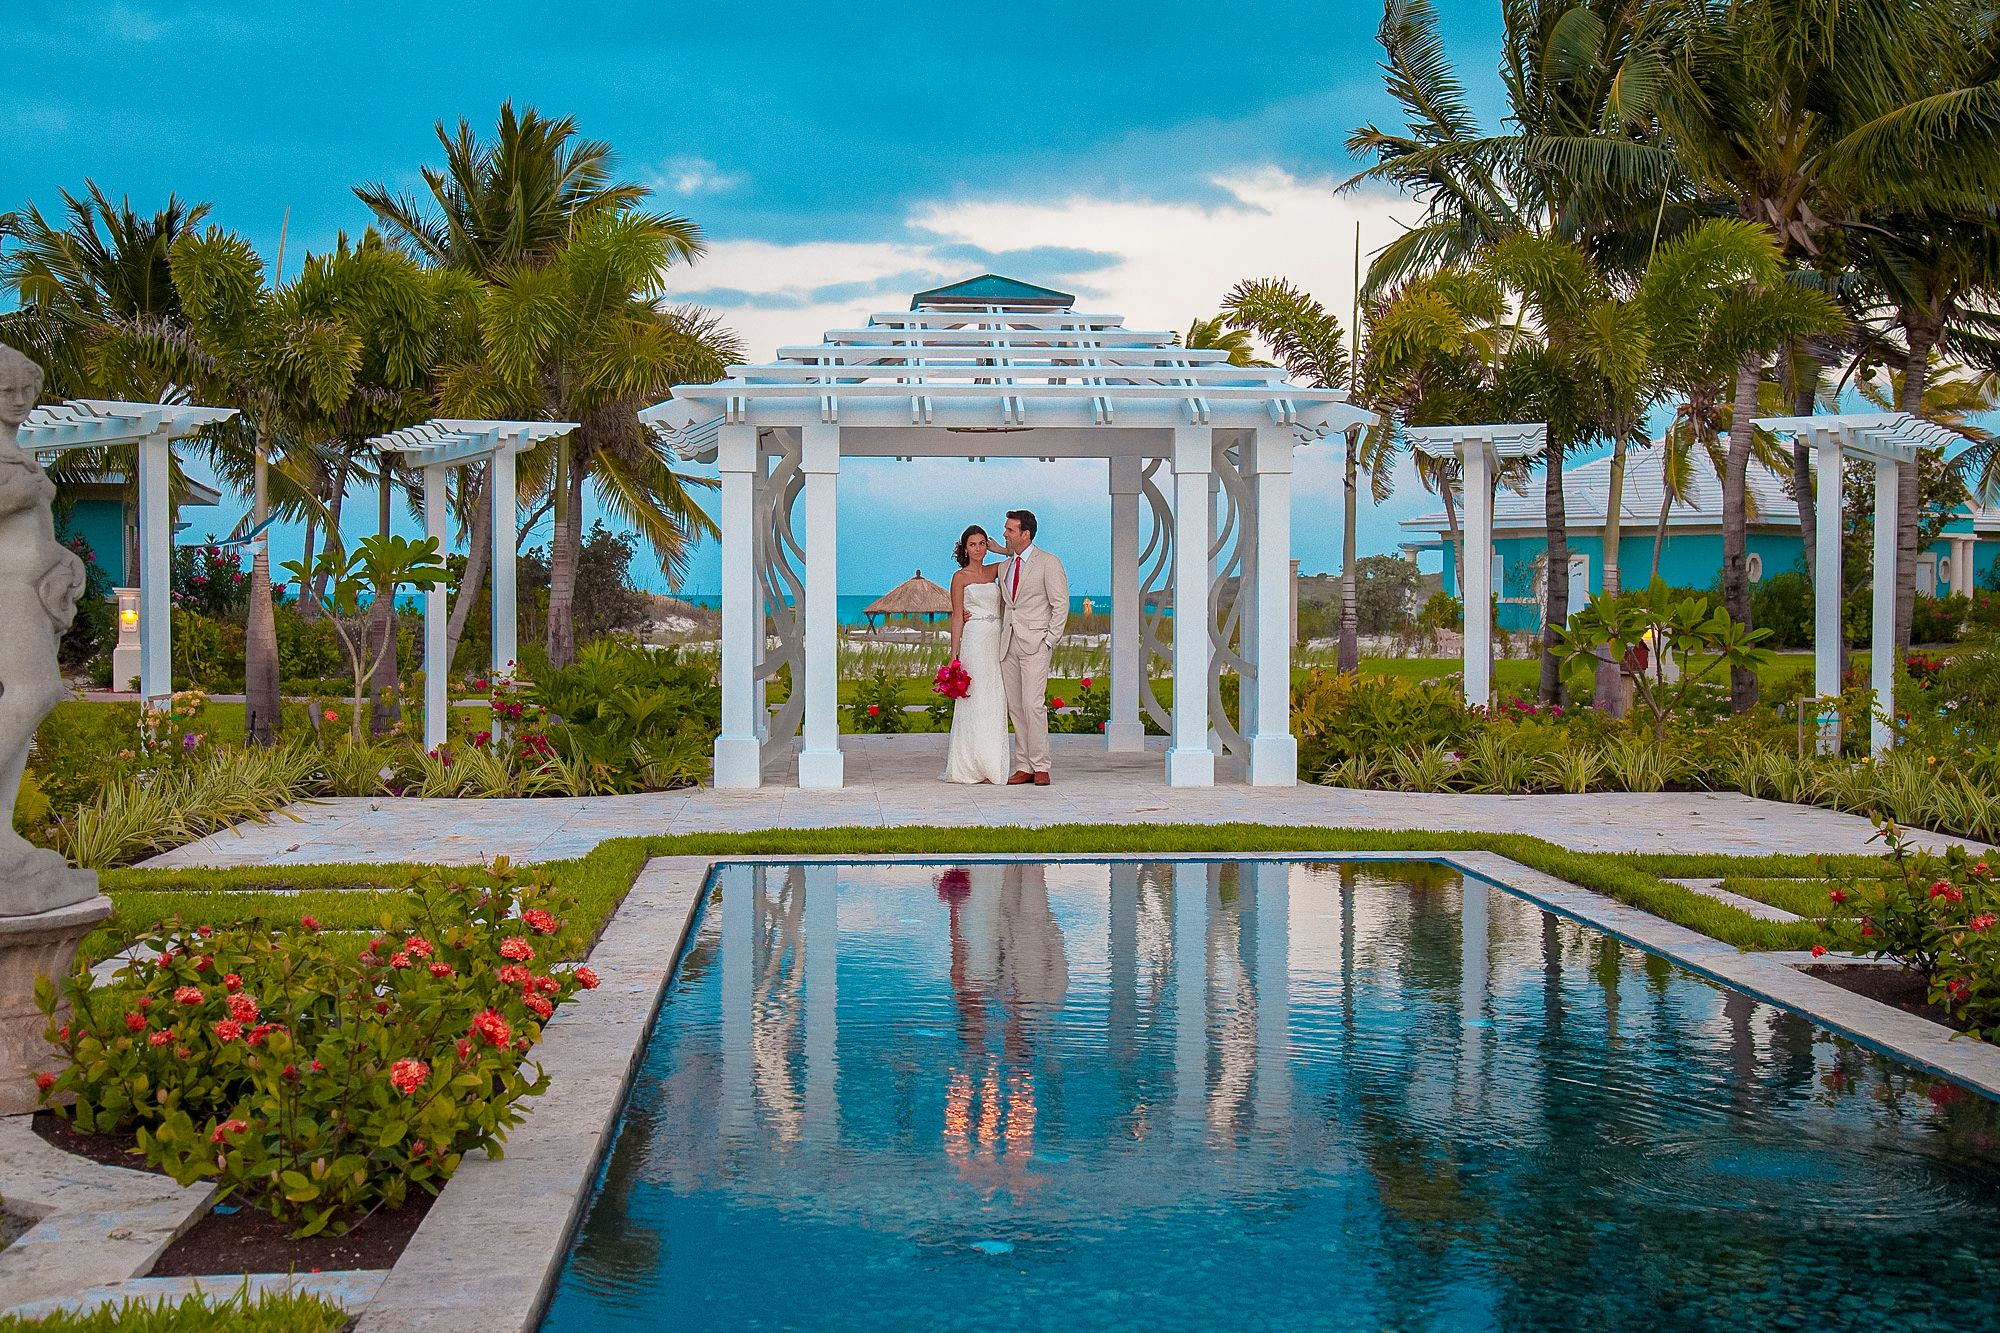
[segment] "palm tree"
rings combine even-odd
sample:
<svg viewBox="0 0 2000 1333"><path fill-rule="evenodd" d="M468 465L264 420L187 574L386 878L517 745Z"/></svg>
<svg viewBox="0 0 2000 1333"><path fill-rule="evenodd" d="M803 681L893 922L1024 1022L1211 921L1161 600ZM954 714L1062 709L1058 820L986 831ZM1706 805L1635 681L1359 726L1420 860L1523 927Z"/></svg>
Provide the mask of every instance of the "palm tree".
<svg viewBox="0 0 2000 1333"><path fill-rule="evenodd" d="M0 214L0 238L13 243L0 258L0 286L15 290L21 308L0 316L0 338L44 364L49 395L58 399L91 396L156 398L166 385L155 377L133 378L139 367L104 363L97 354L99 340L110 330L178 320L181 302L170 277L169 252L177 238L199 226L209 211L207 203L185 204L175 195L149 219L138 215L127 198L115 204L95 182L87 180L83 199L62 191L66 221L51 221L32 202L19 212Z"/></svg>
<svg viewBox="0 0 2000 1333"><path fill-rule="evenodd" d="M1249 329L1232 325L1224 314L1211 317L1195 317L1185 333L1176 335L1176 343L1189 349L1222 350L1228 352L1228 364L1235 366L1252 366L1262 364L1256 357L1253 337Z"/></svg>
<svg viewBox="0 0 2000 1333"><path fill-rule="evenodd" d="M574 656L572 612L585 480L594 477L605 507L647 539L668 579L678 581L692 538L717 531L691 492L700 483L677 472L664 446L638 425L636 409L667 394L673 384L716 379L741 349L712 316L695 309L667 309L659 304L662 277L681 252L674 231L649 214L629 212L595 214L578 222L574 236L542 267L519 265L497 272L482 298L483 363L458 367L446 380L445 399L496 406L541 401L562 418L581 423L557 453L551 481L554 505L547 646L551 663L566 666Z"/></svg>
<svg viewBox="0 0 2000 1333"><path fill-rule="evenodd" d="M1284 279L1240 280L1225 298L1224 309L1232 327L1261 338L1285 368L1290 380L1315 387L1336 388L1348 382L1350 363L1346 335L1337 317L1315 298ZM1341 619L1336 669L1347 674L1358 670L1359 656L1356 611L1356 535L1359 471L1367 465L1379 488L1386 484L1388 454L1380 435L1371 435L1367 447L1359 431L1347 432L1344 466L1344 517Z"/></svg>
<svg viewBox="0 0 2000 1333"><path fill-rule="evenodd" d="M1993 19L1932 0L1897 6L1828 5L1815 0L1745 0L1729 5L1688 4L1675 9L1676 55L1657 105L1680 164L1701 189L1725 202L1739 218L1769 227L1791 263L1821 259L1833 227L1874 210L1897 208L1921 214L1981 209L2000 183L2000 86L1991 77ZM1731 432L1724 475L1724 596L1732 616L1748 626L1750 614L1744 501L1752 432L1770 348L1748 348L1736 370ZM1756 673L1740 669L1732 674L1732 701L1742 710L1757 698ZM1810 477L1793 477L1803 507L1810 492Z"/></svg>
<svg viewBox="0 0 2000 1333"><path fill-rule="evenodd" d="M642 185L616 180L616 156L607 142L580 138L574 118L547 119L531 107L517 115L510 102L502 104L493 141L483 143L463 120L453 135L440 121L435 130L446 159L443 168L423 167L428 199L396 196L378 182L355 190L390 235L432 265L465 271L484 281L549 265L586 220L637 209L650 194ZM468 616L489 573L491 514L480 471L465 468L453 506L469 527L466 569L448 626L448 648L454 656ZM581 522L571 522L568 495L582 485L571 481L572 440L567 437L523 460L516 479L524 489L541 484L554 496L558 525L552 556L573 565L580 544ZM475 367L462 365L450 381L456 385L446 409L468 415L493 415L505 401L509 412L534 415L553 412L552 394L524 395L499 390ZM687 219L661 212L644 215L658 233L666 262L690 262L703 251L699 228ZM674 526L670 515L655 514L655 532ZM567 636L568 601L560 608ZM679 478L668 490L686 490ZM552 594L551 626L558 615Z"/></svg>

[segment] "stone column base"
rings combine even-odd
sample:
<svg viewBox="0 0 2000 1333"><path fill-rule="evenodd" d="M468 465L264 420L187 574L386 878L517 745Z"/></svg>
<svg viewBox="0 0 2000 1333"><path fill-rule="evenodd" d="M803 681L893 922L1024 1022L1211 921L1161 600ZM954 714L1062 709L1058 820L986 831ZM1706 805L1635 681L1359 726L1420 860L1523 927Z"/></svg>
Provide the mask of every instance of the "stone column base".
<svg viewBox="0 0 2000 1333"><path fill-rule="evenodd" d="M63 1060L43 1038L47 1020L35 1005L36 978L46 976L60 983L69 976L78 944L89 931L113 912L111 902L101 895L79 903L27 916L0 916L0 1116L32 1113L39 1105L34 1077L39 1071L58 1072ZM67 1000L58 1001L58 1022L67 1009Z"/></svg>

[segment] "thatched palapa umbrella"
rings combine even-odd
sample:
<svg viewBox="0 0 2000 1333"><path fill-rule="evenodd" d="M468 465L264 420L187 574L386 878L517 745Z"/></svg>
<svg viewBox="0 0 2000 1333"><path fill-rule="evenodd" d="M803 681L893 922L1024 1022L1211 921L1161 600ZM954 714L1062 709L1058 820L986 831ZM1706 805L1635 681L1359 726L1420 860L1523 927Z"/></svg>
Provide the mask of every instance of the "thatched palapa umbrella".
<svg viewBox="0 0 2000 1333"><path fill-rule="evenodd" d="M930 620L951 613L950 597L945 589L923 577L919 569L915 575L866 607L863 612L873 627L876 617L920 615Z"/></svg>

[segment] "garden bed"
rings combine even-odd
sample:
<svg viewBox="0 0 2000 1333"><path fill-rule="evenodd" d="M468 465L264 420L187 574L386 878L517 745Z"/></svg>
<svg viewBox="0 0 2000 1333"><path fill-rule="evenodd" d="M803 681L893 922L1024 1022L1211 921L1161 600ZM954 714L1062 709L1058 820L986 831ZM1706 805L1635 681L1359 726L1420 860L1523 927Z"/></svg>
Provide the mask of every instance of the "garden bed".
<svg viewBox="0 0 2000 1333"><path fill-rule="evenodd" d="M166 1277L358 1270L385 1270L394 1266L437 1197L418 1189L400 1209L375 1211L346 1234L292 1239L293 1226L261 1210L243 1206L228 1212L210 1210L166 1249L147 1276Z"/></svg>
<svg viewBox="0 0 2000 1333"><path fill-rule="evenodd" d="M1871 964L1813 964L1801 968L1804 972L1850 992L1959 1031L1964 1031L1967 1025L1955 1017L1945 1006L1933 1003L1928 999L1928 983L1921 974L1904 968Z"/></svg>
<svg viewBox="0 0 2000 1333"><path fill-rule="evenodd" d="M52 1110L44 1109L33 1113L32 1129L43 1140L65 1151L97 1163L160 1175L166 1174L147 1163L143 1155L136 1153L133 1133L99 1133L78 1131L70 1121L59 1116Z"/></svg>

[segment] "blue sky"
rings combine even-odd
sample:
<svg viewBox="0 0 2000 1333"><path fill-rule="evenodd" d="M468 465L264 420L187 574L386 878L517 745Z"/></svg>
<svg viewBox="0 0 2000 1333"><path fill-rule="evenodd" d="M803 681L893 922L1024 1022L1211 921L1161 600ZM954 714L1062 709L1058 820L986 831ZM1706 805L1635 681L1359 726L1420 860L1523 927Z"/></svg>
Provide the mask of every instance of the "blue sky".
<svg viewBox="0 0 2000 1333"><path fill-rule="evenodd" d="M989 268L1060 286L1146 327L1178 326L1213 309L1236 277L1287 275L1346 309L1357 220L1369 247L1388 239L1407 202L1330 192L1353 169L1342 142L1362 120L1393 114L1375 67L1377 6L1351 3L1159 3L1146 7L1033 3L977 8L765 3L700 10L649 5L103 4L86 1L14 13L0 33L10 112L0 118L0 209L31 199L47 210L89 177L148 212L173 193L214 203L214 218L273 256L287 208L289 253L322 248L368 221L348 187L369 180L415 189L418 166L440 159L433 125L463 118L488 131L502 99L565 115L618 149L626 172L706 228L710 257L672 276L673 294L721 309L761 360L779 342L813 341L824 328L905 304L909 291ZM961 524L1025 504L1040 511L1048 544L1070 556L1080 589L1106 584L1108 502L1095 471L1030 464L858 464L842 479L842 590L877 592L924 563L938 567ZM1295 550L1310 571L1338 560L1336 467L1325 449L1301 455ZM1497 4L1440 2L1455 53L1488 116L1496 111ZM1391 549L1398 519L1435 506L1405 469L1391 502L1363 516L1362 550ZM698 552L687 587L713 590L717 560Z"/></svg>

